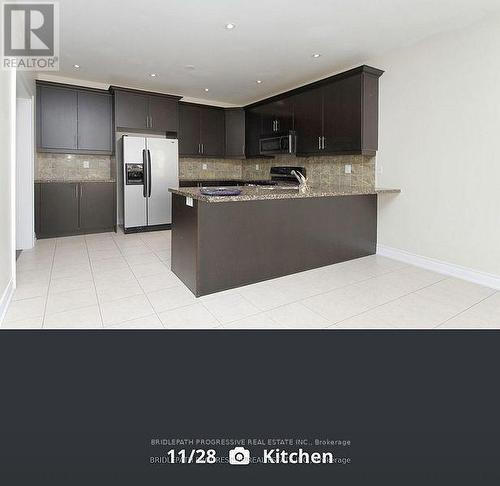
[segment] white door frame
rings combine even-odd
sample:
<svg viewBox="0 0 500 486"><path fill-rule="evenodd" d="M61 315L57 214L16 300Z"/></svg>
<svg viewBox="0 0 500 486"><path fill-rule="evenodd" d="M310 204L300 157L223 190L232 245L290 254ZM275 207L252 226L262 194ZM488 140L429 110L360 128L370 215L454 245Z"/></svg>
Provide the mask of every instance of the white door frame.
<svg viewBox="0 0 500 486"><path fill-rule="evenodd" d="M25 250L33 248L35 242L34 225L34 102L33 98L17 98L16 107L16 189L15 193L16 213L16 232L15 236L16 242L15 250Z"/></svg>

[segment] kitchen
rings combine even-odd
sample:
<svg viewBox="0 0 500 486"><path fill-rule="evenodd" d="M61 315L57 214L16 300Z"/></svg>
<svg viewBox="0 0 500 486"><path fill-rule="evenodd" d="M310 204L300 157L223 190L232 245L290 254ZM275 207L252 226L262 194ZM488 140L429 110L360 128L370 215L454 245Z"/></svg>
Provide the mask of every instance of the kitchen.
<svg viewBox="0 0 500 486"><path fill-rule="evenodd" d="M403 175L397 160L415 157L422 146L417 131L404 130L398 120L412 120L405 108L412 94L396 92L396 78L414 71L395 67L375 52L336 63L328 51L328 43L319 44L311 38L297 68L288 63L281 80L269 57L265 68L259 66L258 49L251 49L244 17L233 11L234 21L218 19L203 26L220 49L246 49L253 62L244 64L246 81L226 68L216 53L219 73L203 67L207 54L188 57L169 72L143 58L140 75L124 63L113 64L119 75L103 69L103 62L112 62L106 54L93 59L66 54L63 74L43 73L27 81L34 103L32 171L31 180L21 179L18 193L33 199L20 212L32 204L32 246L18 244L17 285L2 326L64 329L71 318L76 328L208 327L253 328L369 326L372 318L380 328L393 328L398 310L421 293L425 302L428 285L439 295L435 313L426 317L426 327L461 324L459 316L485 299L495 299L498 280L494 262L473 261L442 234L443 247L457 254L449 261L440 248L418 246L419 237L427 241L424 219L440 230L427 205L425 215L413 216L426 204L424 186L413 187L413 173L422 171L426 162L414 163ZM441 309L441 291L461 295L463 283L450 276L470 281L471 305ZM424 20L412 29L430 38L432 29ZM402 45L405 37L401 31L384 37ZM73 25L82 11L65 5ZM412 151L401 145L391 153L394 142L411 141ZM449 12L445 9L435 14L447 26ZM67 33L69 45L78 46L73 34ZM418 233L410 226L412 218L421 225ZM399 112L391 111L397 99ZM401 223L406 231L396 232Z"/></svg>
<svg viewBox="0 0 500 486"><path fill-rule="evenodd" d="M37 80L38 151L45 156L65 152L64 158L101 154L113 157L113 140L116 148L116 164L109 165L110 175L100 180L79 180L37 179L35 186L35 225L37 238L54 238L113 231L120 225L125 234L148 230L172 230L172 271L198 296L375 254L376 250L377 194L399 191L375 189L374 172L378 138L378 81L383 72L368 66L361 66L246 107L226 109L182 102L179 97L110 86L109 93ZM189 224L184 217L192 219L190 227L201 234L203 224L212 230L218 226L216 214L210 211L198 229L195 207L216 200L226 201L285 199L321 198L314 201L289 201L287 206L278 211L277 204L259 204L247 214L245 204L235 206L232 227L229 213L220 214L219 239L202 242L217 253L186 255L187 248L200 248L202 241L182 231ZM190 157L200 157L203 175L206 160L211 160L216 174L225 161L238 171L229 180L210 178L186 178ZM298 226L280 237L278 230L289 213ZM255 239L267 241L260 266L251 248L258 248ZM252 235L238 246L225 248L224 241L234 241L237 235ZM193 282L197 276L214 282L199 289ZM254 166L253 174L243 177L243 166ZM266 213L276 215L276 220L264 224ZM307 221L317 221L318 227L307 227ZM310 209L301 211L305 203L315 204ZM245 226L244 221L256 221L254 226ZM226 230L233 236L229 240L223 235ZM267 168L266 173L257 169L261 164ZM206 269L203 276L196 264ZM309 157L318 156L317 165ZM230 205L224 204L217 209L227 209ZM284 258L287 246L291 252ZM53 171L59 164L52 162ZM115 183L112 174L121 182Z"/></svg>

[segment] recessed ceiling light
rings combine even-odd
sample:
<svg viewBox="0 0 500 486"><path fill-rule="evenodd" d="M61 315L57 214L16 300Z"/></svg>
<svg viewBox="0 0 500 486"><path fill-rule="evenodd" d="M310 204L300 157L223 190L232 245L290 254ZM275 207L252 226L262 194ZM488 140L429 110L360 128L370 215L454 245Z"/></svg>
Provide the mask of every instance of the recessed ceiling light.
<svg viewBox="0 0 500 486"><path fill-rule="evenodd" d="M209 91L209 88L204 88L204 91L207 92Z"/></svg>
<svg viewBox="0 0 500 486"><path fill-rule="evenodd" d="M261 84L262 82L262 80L256 80L257 85L258 84Z"/></svg>
<svg viewBox="0 0 500 486"><path fill-rule="evenodd" d="M235 28L236 26L235 24L231 23L227 23L225 26L225 27L227 30L231 30Z"/></svg>
<svg viewBox="0 0 500 486"><path fill-rule="evenodd" d="M151 73L150 75L151 77L155 77L158 75L155 73Z"/></svg>
<svg viewBox="0 0 500 486"><path fill-rule="evenodd" d="M316 53L315 53L311 56L314 58L319 58L321 55L322 54Z"/></svg>
<svg viewBox="0 0 500 486"><path fill-rule="evenodd" d="M77 69L81 68L80 67L80 65L76 64L74 64L74 68Z"/></svg>

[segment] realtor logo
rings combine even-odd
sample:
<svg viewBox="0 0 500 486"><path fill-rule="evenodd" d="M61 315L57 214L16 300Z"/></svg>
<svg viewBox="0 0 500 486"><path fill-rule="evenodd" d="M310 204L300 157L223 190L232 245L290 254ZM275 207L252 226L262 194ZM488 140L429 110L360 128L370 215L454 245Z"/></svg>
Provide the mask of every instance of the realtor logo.
<svg viewBox="0 0 500 486"><path fill-rule="evenodd" d="M32 2L30 3L3 3L2 13L4 30L3 41L3 52L2 67L6 69L35 70L58 70L59 40L59 10L57 2L48 2L38 3Z"/></svg>

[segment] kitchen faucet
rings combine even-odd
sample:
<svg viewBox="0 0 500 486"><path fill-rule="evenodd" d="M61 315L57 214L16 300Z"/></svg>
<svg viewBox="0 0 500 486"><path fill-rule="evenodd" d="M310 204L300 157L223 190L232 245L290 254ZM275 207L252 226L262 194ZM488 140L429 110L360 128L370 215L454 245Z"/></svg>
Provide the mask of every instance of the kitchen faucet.
<svg viewBox="0 0 500 486"><path fill-rule="evenodd" d="M293 170L292 169L291 174L295 176L299 183L299 190L303 191L304 192L307 188L307 178L299 171Z"/></svg>

